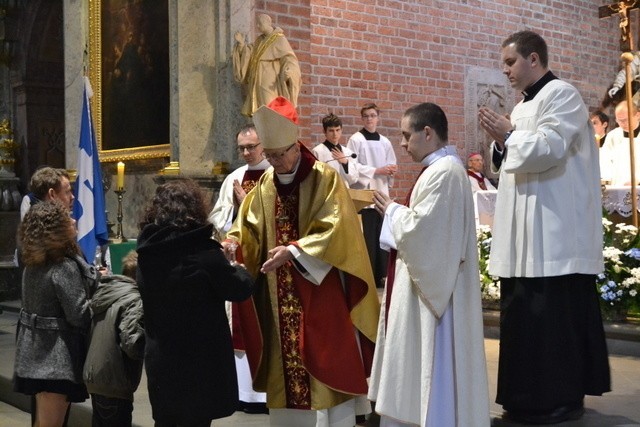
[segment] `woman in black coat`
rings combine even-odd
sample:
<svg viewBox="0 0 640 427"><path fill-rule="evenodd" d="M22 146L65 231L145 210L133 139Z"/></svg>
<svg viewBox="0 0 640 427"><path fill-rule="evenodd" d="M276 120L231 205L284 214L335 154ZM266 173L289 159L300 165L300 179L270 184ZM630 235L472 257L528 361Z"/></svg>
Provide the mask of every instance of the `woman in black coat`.
<svg viewBox="0 0 640 427"><path fill-rule="evenodd" d="M137 249L139 258L137 280L143 303L146 340L145 359L149 396L156 427L175 426L210 426L211 420L231 415L238 408L238 391L232 342L224 305L225 300L242 301L251 295L253 282L249 273L240 265L231 266L225 257L218 242L212 239L212 226L207 220L209 209L200 188L193 180L181 179L168 182L158 187L155 196L146 211Z"/></svg>

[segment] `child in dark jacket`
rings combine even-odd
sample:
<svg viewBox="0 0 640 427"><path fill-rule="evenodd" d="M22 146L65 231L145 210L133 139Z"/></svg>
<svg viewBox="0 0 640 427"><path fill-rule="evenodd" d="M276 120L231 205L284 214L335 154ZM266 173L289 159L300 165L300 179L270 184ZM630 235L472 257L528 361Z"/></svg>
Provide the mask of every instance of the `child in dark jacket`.
<svg viewBox="0 0 640 427"><path fill-rule="evenodd" d="M144 353L145 338L143 324L143 309L139 291L134 280L137 266L137 252L131 251L123 260L123 275L115 275L103 276L92 300L91 306L93 315L90 346L84 367L83 377L91 397L93 409L92 427L111 427L132 426L133 396L140 382Z"/></svg>

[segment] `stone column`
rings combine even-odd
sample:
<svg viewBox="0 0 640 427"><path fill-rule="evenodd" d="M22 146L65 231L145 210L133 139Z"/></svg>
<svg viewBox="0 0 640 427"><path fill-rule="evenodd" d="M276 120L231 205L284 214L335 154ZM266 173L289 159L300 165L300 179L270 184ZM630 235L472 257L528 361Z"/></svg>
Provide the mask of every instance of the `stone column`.
<svg viewBox="0 0 640 427"><path fill-rule="evenodd" d="M84 67L88 65L88 59L85 55L85 49L88 49L88 2L75 0L63 0L64 44L65 120L65 164L67 169L76 169L79 139L81 111L82 107Z"/></svg>
<svg viewBox="0 0 640 427"><path fill-rule="evenodd" d="M176 60L172 65L172 84L171 91L173 124L172 133L172 150L172 160L179 160L181 173L201 175L210 174L215 163L219 161L234 163L237 159L234 149L234 135L245 120L240 114L241 100L240 86L233 81L231 54L234 32L238 30L245 31L247 26L251 25L251 1L238 1L222 0L216 3L205 0L186 0L175 3L175 14L170 13L171 31L175 31L175 37L171 37L170 56Z"/></svg>

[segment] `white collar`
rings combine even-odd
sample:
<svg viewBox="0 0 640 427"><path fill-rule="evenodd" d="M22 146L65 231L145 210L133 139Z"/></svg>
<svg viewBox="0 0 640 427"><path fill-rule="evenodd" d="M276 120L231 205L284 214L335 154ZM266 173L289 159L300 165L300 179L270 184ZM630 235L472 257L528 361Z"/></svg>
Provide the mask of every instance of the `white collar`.
<svg viewBox="0 0 640 427"><path fill-rule="evenodd" d="M452 145L446 145L433 152L424 158L421 162L423 166L427 167L439 160L446 157L453 157L456 162L462 165L462 160L458 157L456 147Z"/></svg>
<svg viewBox="0 0 640 427"><path fill-rule="evenodd" d="M270 167L270 163L265 159L262 160L262 161L252 166L250 165L246 165L248 166L248 170L265 170L269 168Z"/></svg>
<svg viewBox="0 0 640 427"><path fill-rule="evenodd" d="M293 171L290 173L286 173L282 174L276 173L280 183L284 185L290 184L294 180L295 176L300 164L302 155L300 155L296 164Z"/></svg>

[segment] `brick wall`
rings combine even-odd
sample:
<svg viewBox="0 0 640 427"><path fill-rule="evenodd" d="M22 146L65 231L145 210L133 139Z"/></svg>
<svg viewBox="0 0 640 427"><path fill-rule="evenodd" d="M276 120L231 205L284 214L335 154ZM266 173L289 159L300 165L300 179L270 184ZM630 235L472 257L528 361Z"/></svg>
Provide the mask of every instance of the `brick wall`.
<svg viewBox="0 0 640 427"><path fill-rule="evenodd" d="M605 1L515 0L443 0L427 2L420 0L257 0L255 13L268 13L276 25L282 27L300 60L304 77L300 103L303 142L312 145L323 140L320 118L329 110L342 117L344 124L344 141L362 125L359 115L360 105L374 100L382 109L379 131L391 139L401 165L393 195L399 197L407 191L418 169L399 147L399 120L404 110L414 104L426 101L438 103L446 111L450 125L450 142L464 148L464 91L465 69L471 66L500 69L500 44L504 38L515 31L531 29L541 33L550 47L549 67L561 78L573 83L580 91L588 106L593 110L600 102L619 67L618 36L618 17L598 20L598 8Z"/></svg>

